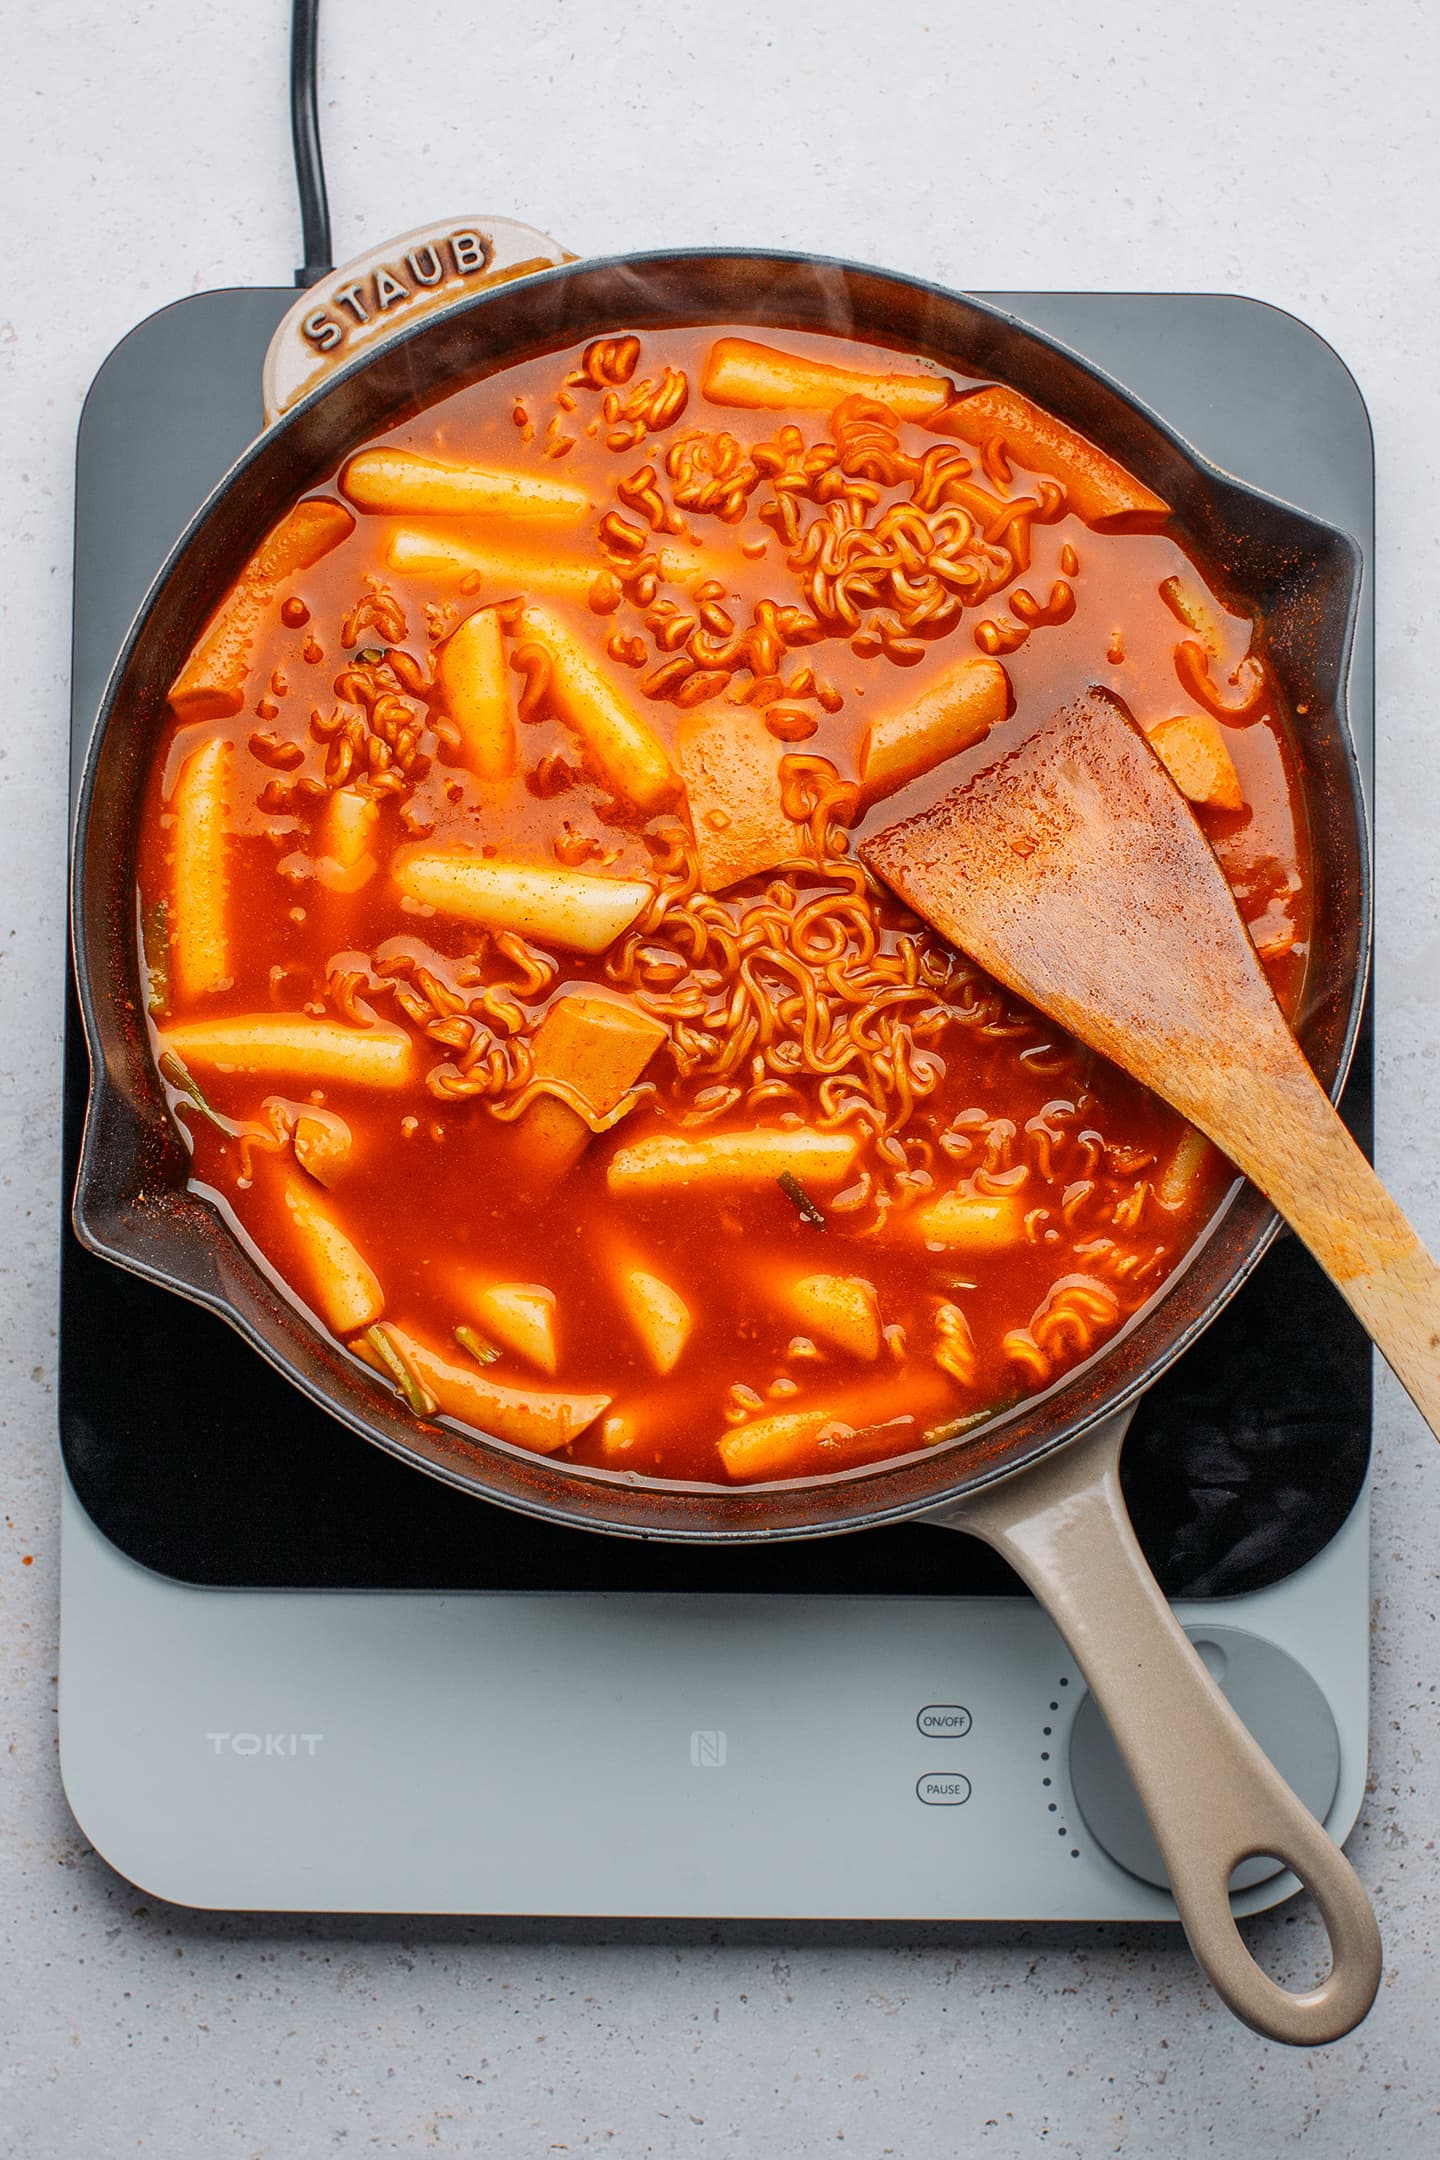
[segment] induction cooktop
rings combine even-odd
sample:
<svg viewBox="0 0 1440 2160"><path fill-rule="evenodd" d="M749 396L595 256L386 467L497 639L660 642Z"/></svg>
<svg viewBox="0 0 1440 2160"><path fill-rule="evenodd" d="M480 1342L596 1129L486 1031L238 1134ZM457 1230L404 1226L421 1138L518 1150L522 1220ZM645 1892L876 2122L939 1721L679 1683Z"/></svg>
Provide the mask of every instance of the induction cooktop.
<svg viewBox="0 0 1440 2160"><path fill-rule="evenodd" d="M66 1473L61 1756L72 1806L99 1850L150 1892L222 1906L834 1917L1151 1917L1175 1911L1101 1724L1053 1627L989 1549L925 1523L769 1547L711 1550L562 1530L449 1490L368 1446L292 1389L219 1320L86 1254L67 1228L62 1256L60 1430ZM1346 1834L1363 1793L1367 1697L1370 1354L1362 1331L1306 1253L1284 1236L1208 1334L1146 1395L1125 1446L1125 1493L1148 1557L1227 1693L1333 1835ZM1156 406L1212 460L1354 533L1366 551L1367 589L1351 678L1351 714L1368 781L1373 751L1370 619L1373 481L1368 423L1357 388L1334 352L1295 318L1233 296L985 294L1095 360ZM268 288L196 294L140 324L99 370L79 430L71 741L73 778L127 622L173 539L260 424L260 359L292 292ZM67 1207L88 1073L71 990L66 1059ZM1371 1042L1368 1019L1343 1106L1353 1131L1369 1146ZM1273 1903L1295 1884L1256 1862L1237 1909Z"/></svg>

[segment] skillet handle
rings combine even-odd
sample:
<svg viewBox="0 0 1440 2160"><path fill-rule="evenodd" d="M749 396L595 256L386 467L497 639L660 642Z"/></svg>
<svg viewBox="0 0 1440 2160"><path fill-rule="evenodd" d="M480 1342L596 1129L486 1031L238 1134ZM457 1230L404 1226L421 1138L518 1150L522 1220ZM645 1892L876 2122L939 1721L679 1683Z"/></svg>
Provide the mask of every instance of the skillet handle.
<svg viewBox="0 0 1440 2160"><path fill-rule="evenodd" d="M511 220L486 216L451 218L410 231L350 260L305 290L276 327L262 371L264 416L267 427L332 372L423 317L492 286L577 259L543 232Z"/></svg>
<svg viewBox="0 0 1440 2160"><path fill-rule="evenodd" d="M1297 2046L1333 2042L1354 2028L1371 2008L1381 1976L1381 1938L1365 1892L1344 1855L1285 1784L1212 1680L1158 1588L1132 1531L1118 1480L1119 1449L1131 1414L1127 1411L1021 1472L928 1519L976 1535L1007 1558L1052 1615L1096 1698L1135 1786L1166 1866L1180 1916L1197 1961L1230 2009L1257 2033ZM1227 1891L1232 1868L1255 1853L1272 1855L1285 1863L1313 1895L1329 1935L1333 1968L1317 1988L1298 1994L1280 1986L1255 1962L1237 1930Z"/></svg>

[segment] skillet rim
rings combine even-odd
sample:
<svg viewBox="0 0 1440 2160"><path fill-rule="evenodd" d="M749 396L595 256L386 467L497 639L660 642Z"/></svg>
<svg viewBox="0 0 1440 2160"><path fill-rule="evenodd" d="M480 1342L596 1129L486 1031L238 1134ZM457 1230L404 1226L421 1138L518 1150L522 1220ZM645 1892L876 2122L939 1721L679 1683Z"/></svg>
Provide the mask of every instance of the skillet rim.
<svg viewBox="0 0 1440 2160"><path fill-rule="evenodd" d="M466 1442L443 1435L429 1452L415 1444L421 1428L379 1393L365 1367L328 1343L287 1299L276 1332L302 1336L330 1373L328 1382L306 1372L253 1315L260 1276L216 1210L189 1194L172 1195L165 1230L181 1215L221 1260L218 1278L208 1282L123 1241L103 1196L105 1152L119 1122L142 1144L153 1128L114 1069L124 1061L120 1014L96 984L91 915L92 819L126 682L196 545L230 513L242 482L370 376L403 371L413 349L493 316L508 302L611 276L644 279L730 264L793 272L904 296L934 311L959 310L1020 356L1040 360L1121 409L1192 474L1197 489L1237 512L1265 513L1346 564L1342 619L1332 626L1327 716L1347 795L1344 837L1352 847L1354 967L1328 1089L1338 1096L1351 1062L1369 972L1371 891L1369 839L1358 759L1347 715L1349 673L1363 576L1363 555L1352 535L1222 470L1116 379L1018 314L926 280L841 259L781 250L706 248L627 253L563 264L485 291L402 330L329 376L246 448L185 527L145 595L112 668L87 748L77 797L71 872L72 957L91 1075L71 1220L88 1249L220 1315L301 1392L372 1443L457 1488L571 1527L681 1542L746 1542L847 1532L922 1515L1023 1470L1131 1402L1204 1331L1253 1270L1281 1227L1271 1208L1240 1180L1156 1299L1094 1359L1067 1374L1055 1390L936 1452L897 1458L831 1477L739 1487L626 1483L615 1475L559 1466L492 1441ZM1104 1385L1104 1370L1148 1335L1184 1284L1216 1277L1188 1319L1115 1386ZM513 337L500 340L495 364L410 391L413 411L520 358ZM577 325L567 318L550 323L528 351L575 341ZM734 305L729 320L783 331L783 319ZM961 329L953 322L943 363L982 380L990 371L956 364ZM715 302L684 316L671 307L663 321L719 321ZM369 419L367 432L392 424L406 400L391 393L389 421ZM173 1154L181 1152L162 1098L157 1109ZM249 1270L249 1310L240 1300L237 1259ZM1065 1408L1098 1378L1099 1395L1086 1406ZM1239 1246L1227 1270L1212 1248L1223 1241ZM848 324L849 333L886 343L880 330ZM641 318L616 300L614 326ZM915 354L924 345L902 334L894 348ZM593 307L580 333L604 334ZM1025 386L1024 366L994 374ZM807 320L789 327L819 331L840 326ZM804 1503L835 1502L820 1519ZM133 1197L122 1221L131 1230L138 1203ZM925 1487L877 1497L877 1487ZM493 1464L509 1478L503 1487L485 1470ZM944 1462L951 1475L920 1478ZM273 1291L261 1301L277 1317ZM319 465L337 463L330 445Z"/></svg>

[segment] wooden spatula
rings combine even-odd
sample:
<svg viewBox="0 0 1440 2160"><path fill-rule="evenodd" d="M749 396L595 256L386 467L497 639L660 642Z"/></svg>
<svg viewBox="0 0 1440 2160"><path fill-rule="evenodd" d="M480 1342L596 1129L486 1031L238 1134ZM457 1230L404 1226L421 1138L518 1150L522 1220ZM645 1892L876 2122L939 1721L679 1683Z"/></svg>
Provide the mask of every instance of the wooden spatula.
<svg viewBox="0 0 1440 2160"><path fill-rule="evenodd" d="M1284 1020L1221 869L1189 807L1120 702L1096 690L1062 710L1048 724L929 810L871 837L860 849L863 860L915 910L1005 984L1178 1108L1261 1188L1330 1275L1440 1438L1440 1271L1351 1138Z"/></svg>

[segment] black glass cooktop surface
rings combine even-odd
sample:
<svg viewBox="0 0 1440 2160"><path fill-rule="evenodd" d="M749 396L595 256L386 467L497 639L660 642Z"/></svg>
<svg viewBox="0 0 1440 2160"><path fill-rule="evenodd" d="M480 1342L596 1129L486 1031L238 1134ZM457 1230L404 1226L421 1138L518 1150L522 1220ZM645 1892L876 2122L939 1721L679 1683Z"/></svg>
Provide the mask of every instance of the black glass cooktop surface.
<svg viewBox="0 0 1440 2160"><path fill-rule="evenodd" d="M88 1073L72 988L67 1003L64 1170L67 1216L61 1271L60 1431L66 1467L86 1511L117 1547L150 1569L201 1585L318 1588L1024 1594L1015 1576L984 1546L921 1526L723 1551L563 1531L456 1493L385 1456L302 1398L218 1319L85 1253L67 1223ZM1363 1481L1370 1445L1371 1359L1363 1332L1309 1257L1285 1235L1218 1321L1141 1403L1125 1451L1126 1496L1148 1556L1169 1595L1231 1595L1282 1578L1321 1550L1349 1513ZM141 324L103 366L84 410L78 459L71 773L82 755L110 664L147 583L191 513L260 425L260 360L292 292L266 288L195 295ZM1227 296L987 295L1096 360L1145 397L1217 462L1347 528L1372 556L1373 469L1364 403L1336 355L1293 317ZM1368 775L1373 734L1368 584L1352 688L1352 718ZM1370 1147L1372 1047L1368 1019L1343 1107L1357 1138Z"/></svg>

